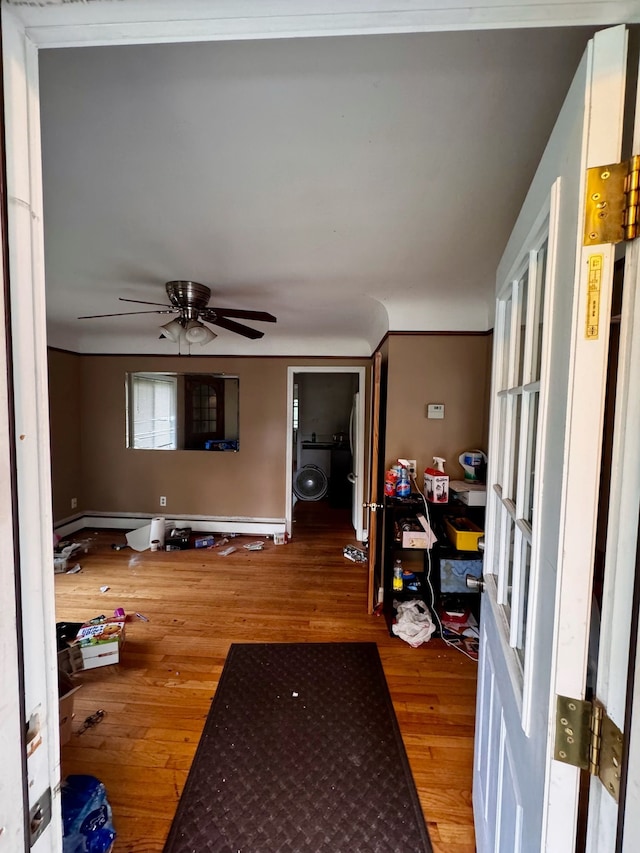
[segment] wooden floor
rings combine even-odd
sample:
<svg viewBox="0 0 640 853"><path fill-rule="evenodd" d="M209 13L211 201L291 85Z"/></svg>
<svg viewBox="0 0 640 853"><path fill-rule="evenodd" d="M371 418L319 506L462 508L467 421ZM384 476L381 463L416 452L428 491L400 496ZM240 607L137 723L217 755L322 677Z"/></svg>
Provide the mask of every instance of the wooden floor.
<svg viewBox="0 0 640 853"><path fill-rule="evenodd" d="M341 549L354 541L346 513L311 502L297 503L293 540L281 547L266 539L264 551L250 552L241 546L260 537L238 537L231 542L238 550L224 557L215 550L153 553L111 549L112 542L124 542L123 533L86 531L76 537L90 539L89 552L81 558L82 573L56 576L57 621L80 621L124 607L130 618L120 664L81 673L75 680L83 685L75 695L74 735L62 751L62 773L90 773L105 782L118 836L114 853L156 853L162 849L231 642L373 641L377 643L432 840L435 853L471 853L475 850L471 801L471 785L477 664L435 640L416 649L389 635L383 618L366 615L367 567L345 560ZM78 735L82 720L100 708L106 712L102 722ZM135 618L136 611L149 618L147 622Z"/></svg>

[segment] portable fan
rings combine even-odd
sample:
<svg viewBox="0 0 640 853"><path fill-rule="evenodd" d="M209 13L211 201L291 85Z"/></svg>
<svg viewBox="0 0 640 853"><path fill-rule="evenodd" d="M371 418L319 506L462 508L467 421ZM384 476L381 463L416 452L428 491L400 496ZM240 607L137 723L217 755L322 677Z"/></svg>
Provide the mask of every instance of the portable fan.
<svg viewBox="0 0 640 853"><path fill-rule="evenodd" d="M302 467L297 473L293 485L293 489L296 496L299 500L306 501L316 501L321 499L326 495L328 488L328 479L325 473L316 465L309 464Z"/></svg>

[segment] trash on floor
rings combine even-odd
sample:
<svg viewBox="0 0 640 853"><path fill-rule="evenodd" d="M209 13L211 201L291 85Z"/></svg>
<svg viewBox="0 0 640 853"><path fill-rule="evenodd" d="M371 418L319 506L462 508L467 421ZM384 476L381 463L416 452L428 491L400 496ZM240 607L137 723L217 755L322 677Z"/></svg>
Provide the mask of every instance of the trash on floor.
<svg viewBox="0 0 640 853"><path fill-rule="evenodd" d="M458 648L474 660L478 660L479 640L478 622L470 609L446 610L443 605L439 610L439 616L442 628L442 637L448 645Z"/></svg>
<svg viewBox="0 0 640 853"><path fill-rule="evenodd" d="M125 641L125 617L102 617L98 620L95 619L83 624L72 643L81 650L84 670L117 663L120 658L120 651Z"/></svg>
<svg viewBox="0 0 640 853"><path fill-rule="evenodd" d="M76 733L77 737L81 735L90 728L94 727L103 720L106 712L102 709L98 709L95 713L87 716Z"/></svg>
<svg viewBox="0 0 640 853"><path fill-rule="evenodd" d="M165 541L165 550L169 551L180 550L185 550L189 548L189 545L191 533L191 527L186 527L184 528L175 528L171 529L168 536Z"/></svg>
<svg viewBox="0 0 640 853"><path fill-rule="evenodd" d="M397 604L393 602L396 613L396 621L392 626L392 632L413 647L416 648L430 639L436 629L428 607L422 600L414 599Z"/></svg>
<svg viewBox="0 0 640 853"><path fill-rule="evenodd" d="M262 541L253 541L255 542L248 543L243 545L243 548L248 550L253 551L263 550L264 542Z"/></svg>
<svg viewBox="0 0 640 853"><path fill-rule="evenodd" d="M165 545L166 531L166 520L162 517L153 518L150 524L134 529L126 534L126 539L129 546L136 551L144 551L150 548L152 541L157 541L159 549L164 549Z"/></svg>
<svg viewBox="0 0 640 853"><path fill-rule="evenodd" d="M61 800L63 827L63 853L83 853L89 849L92 853L108 853L112 848L116 835L112 820L112 813L104 784L91 775L70 775L64 781L61 788Z"/></svg>
<svg viewBox="0 0 640 853"><path fill-rule="evenodd" d="M354 562L367 562L368 558L364 550L352 545L348 545L344 547L343 552L344 557Z"/></svg>
<svg viewBox="0 0 640 853"><path fill-rule="evenodd" d="M236 549L233 545L229 547L217 552L221 556L226 556L236 551Z"/></svg>
<svg viewBox="0 0 640 853"><path fill-rule="evenodd" d="M85 550L84 543L59 543L58 547L54 550L54 574L63 573L67 572L69 560L73 555L83 551L88 551L88 543Z"/></svg>

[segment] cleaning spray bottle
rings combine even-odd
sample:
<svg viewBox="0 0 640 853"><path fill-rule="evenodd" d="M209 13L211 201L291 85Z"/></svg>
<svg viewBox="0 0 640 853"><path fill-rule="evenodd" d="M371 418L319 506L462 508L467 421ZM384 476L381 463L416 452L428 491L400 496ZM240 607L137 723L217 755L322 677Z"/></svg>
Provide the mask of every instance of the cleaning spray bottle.
<svg viewBox="0 0 640 853"><path fill-rule="evenodd" d="M444 473L444 464L446 460L443 457L433 456L433 465L425 469L424 476L424 493L427 500L433 503L447 503L449 494L449 476Z"/></svg>

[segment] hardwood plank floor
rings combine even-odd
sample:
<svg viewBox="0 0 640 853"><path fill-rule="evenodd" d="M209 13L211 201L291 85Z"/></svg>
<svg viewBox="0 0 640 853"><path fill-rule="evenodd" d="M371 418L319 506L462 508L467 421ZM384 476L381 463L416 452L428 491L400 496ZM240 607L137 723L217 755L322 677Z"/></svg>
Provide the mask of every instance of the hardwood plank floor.
<svg viewBox="0 0 640 853"><path fill-rule="evenodd" d="M105 782L118 834L115 853L159 853L166 838L230 644L234 642L372 641L377 643L422 805L436 853L475 853L471 790L477 664L435 639L415 650L388 633L384 619L366 614L367 569L342 557L343 546L354 542L347 512L311 502L297 503L294 537L285 547L266 539L264 551L250 552L240 546L258 538L245 536L231 540L237 551L223 558L215 549L154 553L112 550L111 543L125 541L122 532L83 532L74 538L91 540L89 552L80 559L82 573L55 576L57 621L81 621L123 606L130 618L120 664L83 672L74 678L83 686L75 695L74 735L62 751L62 774L89 773ZM106 713L101 723L78 735L82 721L101 707ZM146 615L148 623L135 618L136 612Z"/></svg>

